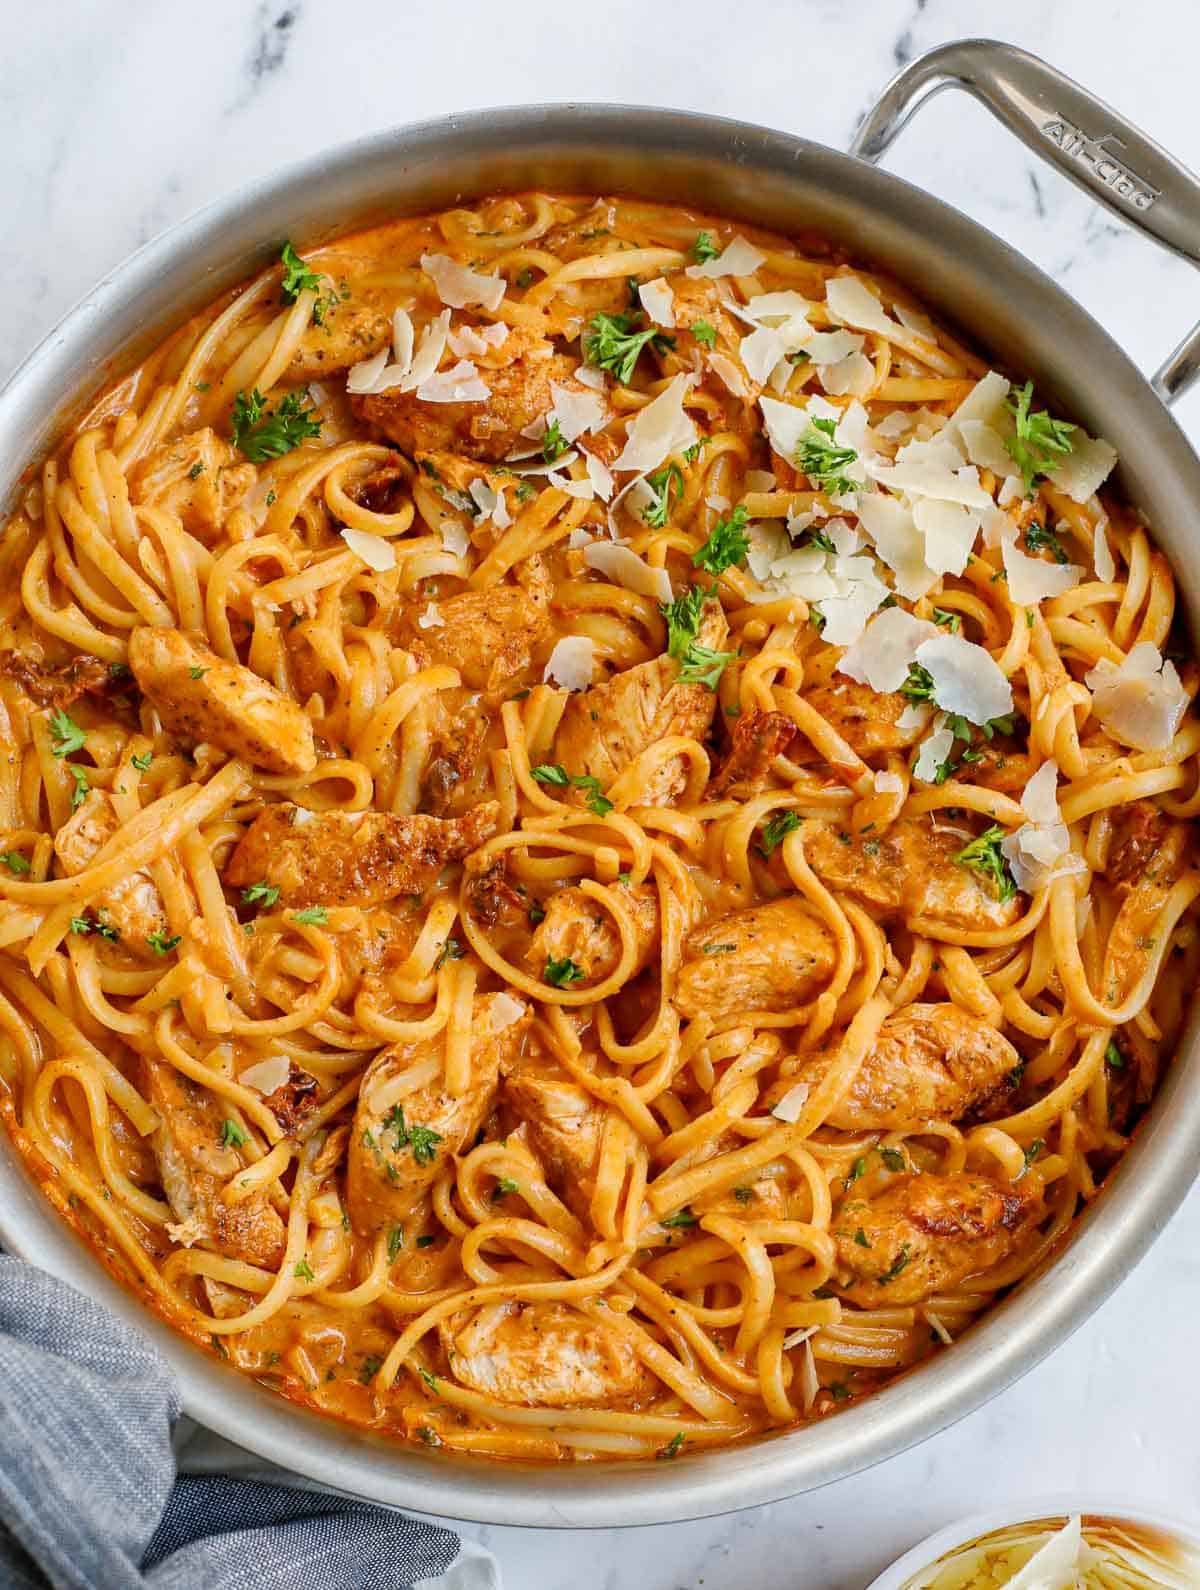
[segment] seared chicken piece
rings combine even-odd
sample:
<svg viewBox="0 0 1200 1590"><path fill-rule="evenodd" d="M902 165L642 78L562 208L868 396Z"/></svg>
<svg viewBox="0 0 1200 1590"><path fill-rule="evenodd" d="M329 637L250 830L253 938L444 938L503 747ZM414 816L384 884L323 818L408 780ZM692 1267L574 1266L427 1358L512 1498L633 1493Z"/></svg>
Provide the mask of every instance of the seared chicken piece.
<svg viewBox="0 0 1200 1590"><path fill-rule="evenodd" d="M754 708L738 717L733 724L730 749L706 790L706 798L714 800L728 798L744 801L761 792L768 782L775 759L786 752L799 733L797 726L783 713Z"/></svg>
<svg viewBox="0 0 1200 1590"><path fill-rule="evenodd" d="M701 1196L694 1201L693 1208L698 1218L709 1213L749 1222L764 1220L780 1220L788 1218L789 1209L787 1193L779 1180L769 1176L763 1176L715 1198ZM741 1145L739 1141L729 1143L730 1149Z"/></svg>
<svg viewBox="0 0 1200 1590"><path fill-rule="evenodd" d="M951 1003L912 1004L886 1018L850 1089L837 1108L827 1116L827 1124L850 1131L910 1129L927 1119L959 1120L1014 1087L1022 1060L1016 1048L994 1028ZM809 1083L815 1087L826 1073L832 1056L818 1053L794 1076Z"/></svg>
<svg viewBox="0 0 1200 1590"><path fill-rule="evenodd" d="M85 693L103 691L113 681L109 665L93 655L80 654L60 665L50 665L14 650L2 650L0 654L0 679L9 678L37 705L63 710Z"/></svg>
<svg viewBox="0 0 1200 1590"><path fill-rule="evenodd" d="M504 1078L504 1100L527 1126L532 1147L542 1162L548 1184L586 1223L594 1190L606 1111L594 1097L572 1080L561 1068L548 1059L522 1065Z"/></svg>
<svg viewBox="0 0 1200 1590"><path fill-rule="evenodd" d="M855 835L823 821L807 820L803 827L805 857L828 888L856 896L880 921L896 917L925 917L964 931L996 930L1012 924L1023 910L1019 895L1002 902L975 870L953 860L971 840L968 833L935 829L926 818L902 819L883 832Z"/></svg>
<svg viewBox="0 0 1200 1590"><path fill-rule="evenodd" d="M470 1086L461 1097L449 1096L440 1066L445 1050L445 1031L431 1042L399 1042L379 1052L366 1071L360 1090L348 1149L347 1206L356 1230L368 1236L407 1217L429 1190L447 1159L472 1144L495 1099L501 1062L510 1063L519 1051L530 1021L529 1013L495 1032L491 1024L496 995L477 996L473 1004ZM433 1057L439 1061L439 1075L412 1091L405 1090L411 1072Z"/></svg>
<svg viewBox="0 0 1200 1590"><path fill-rule="evenodd" d="M785 1011L807 1000L830 979L835 961L834 942L829 932L798 897L792 896L730 915L695 930L686 940L674 998L678 1010L690 1019L703 1015L716 1019L749 1011Z"/></svg>
<svg viewBox="0 0 1200 1590"><path fill-rule="evenodd" d="M675 324L674 333L679 351L688 356L694 349L702 358L715 352L731 358L741 365L740 344L746 330L727 312L717 281L707 278L689 278L681 271L670 276ZM707 335L704 341L697 339L690 329L697 323L711 328L716 333L715 340ZM759 390L746 378L747 389ZM680 342L680 333L686 334Z"/></svg>
<svg viewBox="0 0 1200 1590"><path fill-rule="evenodd" d="M864 1308L914 1305L995 1265L1012 1254L1022 1236L1045 1212L1040 1187L1033 1179L1009 1183L982 1175L962 1174L916 1174L899 1177L875 1200L849 1199L837 1210L834 1231L837 1253L835 1284L843 1297Z"/></svg>
<svg viewBox="0 0 1200 1590"><path fill-rule="evenodd" d="M683 736L703 741L709 731L717 702L716 693L703 684L679 683L679 663L665 654L617 673L611 680L570 696L554 740L557 757L570 774L594 776L605 789L640 753L665 736ZM666 763L648 783L641 805L669 805L684 788L685 769L678 759ZM709 648L719 650L727 634L727 624L717 601L705 603L696 641Z"/></svg>
<svg viewBox="0 0 1200 1590"><path fill-rule="evenodd" d="M602 1322L590 1320L561 1304L541 1302L522 1304L514 1302L453 1316L440 1327L441 1340L449 1359L451 1375L460 1383L506 1404L560 1407L627 1404L652 1395L657 1382L637 1357L630 1342Z"/></svg>
<svg viewBox="0 0 1200 1590"><path fill-rule="evenodd" d="M836 675L834 682L805 691L805 699L846 741L859 756L865 758L906 748L916 743L924 731L924 722L905 730L899 727L898 720L911 703L898 692L876 692L867 685L854 681L843 675Z"/></svg>
<svg viewBox="0 0 1200 1590"><path fill-rule="evenodd" d="M1151 801L1139 800L1117 809L1114 815L1113 831L1105 874L1110 883L1128 889L1136 885L1167 840L1172 829L1182 829L1183 825L1172 821Z"/></svg>
<svg viewBox="0 0 1200 1590"><path fill-rule="evenodd" d="M177 515L185 530L207 543L219 536L228 513L240 503L257 478L253 464L235 462L237 455L234 447L207 426L162 443L148 452L129 472L130 498L135 504L160 508Z"/></svg>
<svg viewBox="0 0 1200 1590"><path fill-rule="evenodd" d="M351 395L350 404L357 418L376 428L408 454L439 451L454 452L493 462L503 461L511 451L530 444L520 433L552 408L552 382L583 392L573 376L577 361L555 352L551 343L542 341L499 368L487 368L478 360L479 373L491 394L486 402L430 402L419 398L415 392Z"/></svg>
<svg viewBox="0 0 1200 1590"><path fill-rule="evenodd" d="M290 384L325 378L341 372L391 346L393 330L391 313L369 290L357 289L347 300L331 294L323 295L320 324L311 320L282 379Z"/></svg>
<svg viewBox="0 0 1200 1590"><path fill-rule="evenodd" d="M529 670L535 652L550 633L550 581L544 577L527 587L504 582L478 591L467 591L437 602L441 625L427 630L417 630L413 649L425 660L445 663L458 669L467 688L494 693Z"/></svg>
<svg viewBox="0 0 1200 1590"><path fill-rule="evenodd" d="M218 1195L226 1183L244 1167L240 1154L222 1142L228 1110L219 1097L164 1062L143 1058L142 1083L146 1099L158 1111L161 1123L151 1137L163 1190L179 1225L170 1234L185 1245L197 1243L231 1257L270 1269L278 1267L284 1250L284 1226L280 1217L261 1191L235 1204L223 1204Z"/></svg>
<svg viewBox="0 0 1200 1590"><path fill-rule="evenodd" d="M480 771L487 772L487 763L481 752L491 721L487 714L468 708L458 715L445 714L445 727L438 733L422 781L422 805L434 816L443 817L451 814L456 804L471 804L471 792L478 782L472 777Z"/></svg>
<svg viewBox="0 0 1200 1590"><path fill-rule="evenodd" d="M545 901L545 917L535 930L525 959L538 976L549 959L558 960L568 958L584 973L580 984L597 983L610 976L619 963L621 943L613 918L576 886L564 887ZM643 969L649 962L659 939L658 891L653 885L645 884L635 887L619 883L612 885L630 911L636 929L637 955L630 977Z"/></svg>
<svg viewBox="0 0 1200 1590"><path fill-rule="evenodd" d="M273 773L297 775L312 771L317 761L311 722L298 705L248 667L224 660L208 648L201 637L175 629L140 625L131 631L128 662L140 689L156 708L166 728L190 743L210 742Z"/></svg>
<svg viewBox="0 0 1200 1590"><path fill-rule="evenodd" d="M1168 894L1192 864L1191 824L1176 820L1164 823L1161 831L1144 817L1132 819L1122 836L1122 850L1110 858L1108 876L1113 879L1115 861L1120 887L1125 896L1109 933L1103 968L1102 996L1107 1005L1118 1006L1128 998L1155 953L1163 948L1158 941L1158 919ZM1153 854L1149 854L1149 834L1155 835Z"/></svg>
<svg viewBox="0 0 1200 1590"><path fill-rule="evenodd" d="M460 819L372 812L327 811L315 814L285 801L265 808L248 828L231 856L225 875L227 883L239 889L264 880L281 890L281 903L288 907L370 905L402 895L419 895L429 888L446 864L463 858L497 831L500 803L490 800Z"/></svg>
<svg viewBox="0 0 1200 1590"><path fill-rule="evenodd" d="M147 940L153 935L167 933L168 923L163 903L157 887L147 871L138 870L121 879L97 897L93 904L98 919L115 929L125 947L137 954L153 955ZM54 836L54 848L66 875L73 876L84 871L120 826L111 797L104 791L91 789L77 809Z"/></svg>

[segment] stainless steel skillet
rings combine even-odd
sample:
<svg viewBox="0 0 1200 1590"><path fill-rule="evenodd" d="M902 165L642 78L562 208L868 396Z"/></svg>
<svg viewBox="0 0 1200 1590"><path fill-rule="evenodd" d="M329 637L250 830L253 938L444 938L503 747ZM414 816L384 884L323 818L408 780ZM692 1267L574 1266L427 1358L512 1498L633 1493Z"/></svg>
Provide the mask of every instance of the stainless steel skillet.
<svg viewBox="0 0 1200 1590"><path fill-rule="evenodd" d="M939 49L903 71L866 119L851 155L751 125L668 110L563 104L501 109L398 128L319 156L211 206L153 241L98 285L28 359L0 394L0 492L5 494L101 383L138 360L172 325L262 264L282 236L307 246L391 214L440 208L490 192L541 187L626 193L696 204L785 232L817 229L898 276L1008 370L1031 373L1060 410L1113 442L1122 457L1122 483L1170 555L1193 628L1200 609L1200 463L1165 406L1200 373L1200 326L1148 381L1095 322L1048 277L977 223L873 165L911 114L930 94L955 85L977 96L1027 144L1124 219L1193 262L1200 262L1200 183L1112 110L1040 61L1003 44L971 40ZM547 1469L411 1451L304 1413L190 1347L111 1282L39 1195L6 1143L0 1145L0 1238L8 1248L97 1296L143 1329L173 1365L190 1414L242 1446L330 1486L410 1509L491 1523L603 1528L677 1520L774 1500L859 1471L936 1433L1027 1371L1083 1321L1141 1257L1182 1199L1200 1166L1200 1042L1193 1022L1168 1081L1122 1166L1053 1267L1018 1290L951 1350L867 1402L821 1424L746 1446L657 1464L589 1464Z"/></svg>

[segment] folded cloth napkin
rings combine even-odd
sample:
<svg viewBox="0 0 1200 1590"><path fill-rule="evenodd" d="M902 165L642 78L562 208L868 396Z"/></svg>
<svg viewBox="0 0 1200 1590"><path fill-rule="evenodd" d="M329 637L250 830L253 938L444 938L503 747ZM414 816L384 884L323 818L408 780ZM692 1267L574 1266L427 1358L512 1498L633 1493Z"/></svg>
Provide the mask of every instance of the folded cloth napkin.
<svg viewBox="0 0 1200 1590"><path fill-rule="evenodd" d="M88 1297L16 1259L0 1255L0 1585L10 1590L136 1590L341 1590L345 1586L406 1590L415 1583L487 1583L459 1570L440 1580L459 1556L461 1543L450 1531L391 1510L323 1491L225 1474L177 1476L171 1434L181 1410L170 1370L147 1340Z"/></svg>

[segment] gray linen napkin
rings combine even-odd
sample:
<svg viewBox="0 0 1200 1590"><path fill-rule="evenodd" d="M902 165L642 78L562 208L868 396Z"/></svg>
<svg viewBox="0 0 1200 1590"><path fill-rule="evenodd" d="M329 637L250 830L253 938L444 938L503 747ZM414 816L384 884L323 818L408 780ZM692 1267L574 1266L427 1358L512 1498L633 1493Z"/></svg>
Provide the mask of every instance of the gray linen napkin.
<svg viewBox="0 0 1200 1590"><path fill-rule="evenodd" d="M169 1368L146 1339L92 1300L20 1261L0 1254L0 1586L20 1590L328 1590L359 1586L401 1590L444 1573L460 1554L460 1541L449 1530L350 1498L230 1475L177 1475L170 1436L181 1409Z"/></svg>

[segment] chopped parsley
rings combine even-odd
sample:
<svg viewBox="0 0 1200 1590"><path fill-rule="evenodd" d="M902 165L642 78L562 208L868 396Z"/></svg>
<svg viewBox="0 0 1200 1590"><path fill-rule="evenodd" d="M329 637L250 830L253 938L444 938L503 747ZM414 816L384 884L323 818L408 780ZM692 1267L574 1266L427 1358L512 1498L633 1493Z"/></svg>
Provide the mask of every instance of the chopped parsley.
<svg viewBox="0 0 1200 1590"><path fill-rule="evenodd" d="M148 751L140 755L134 754L131 758L131 762L134 768L141 772L145 772L149 770L153 759L153 752Z"/></svg>
<svg viewBox="0 0 1200 1590"><path fill-rule="evenodd" d="M692 323L689 329L697 341L711 349L715 346L717 335L716 328L706 321L701 319Z"/></svg>
<svg viewBox="0 0 1200 1590"><path fill-rule="evenodd" d="M948 628L952 633L957 633L961 627L961 619L960 614L934 606L932 610L932 618L934 623L939 626Z"/></svg>
<svg viewBox="0 0 1200 1590"><path fill-rule="evenodd" d="M157 955L165 956L175 949L181 941L181 935L167 936L160 932L146 936L146 942Z"/></svg>
<svg viewBox="0 0 1200 1590"><path fill-rule="evenodd" d="M673 340L653 325L642 331L636 330L634 318L628 314L612 315L597 313L589 323L589 329L583 339L583 351L587 362L609 371L623 384L628 384L632 377L640 353L648 344L657 351L664 351L675 345Z"/></svg>
<svg viewBox="0 0 1200 1590"><path fill-rule="evenodd" d="M877 1276L877 1283L881 1285L888 1285L897 1278L906 1267L910 1259L910 1249L908 1243L902 1243L896 1259L887 1271Z"/></svg>
<svg viewBox="0 0 1200 1590"><path fill-rule="evenodd" d="M188 471L188 479L195 481L204 471L205 467L203 462L196 462Z"/></svg>
<svg viewBox="0 0 1200 1590"><path fill-rule="evenodd" d="M315 906L295 912L292 919L298 925L326 925L328 918L328 913L326 908L322 906Z"/></svg>
<svg viewBox="0 0 1200 1590"><path fill-rule="evenodd" d="M651 528L664 528L669 518L672 505L671 499L673 487L676 500L683 495L684 483L682 472L677 464L669 463L657 471L645 477L644 485L653 495L653 500L642 508L641 517L644 523Z"/></svg>
<svg viewBox="0 0 1200 1590"><path fill-rule="evenodd" d="M588 807L595 815L603 817L613 810L613 804L602 792L599 779L593 775L569 775L560 764L541 764L531 770L531 777L537 782L558 787L574 786L587 792L585 799Z"/></svg>
<svg viewBox="0 0 1200 1590"><path fill-rule="evenodd" d="M1043 1139L1035 1139L1023 1150L1024 1166L1015 1179L1020 1179L1034 1162L1045 1147Z"/></svg>
<svg viewBox="0 0 1200 1590"><path fill-rule="evenodd" d="M903 1172L908 1168L904 1154L899 1150L893 1147L886 1147L878 1150L887 1170L895 1172Z"/></svg>
<svg viewBox="0 0 1200 1590"><path fill-rule="evenodd" d="M189 668L189 675L192 680L200 680L208 670L207 668L200 666L193 666Z"/></svg>
<svg viewBox="0 0 1200 1590"><path fill-rule="evenodd" d="M232 421L232 440L247 459L256 463L283 456L308 438L320 436L321 424L311 418L317 407L307 400L307 392L294 391L287 394L274 411L267 411L265 398L256 388L248 395L239 391L234 398Z"/></svg>
<svg viewBox="0 0 1200 1590"><path fill-rule="evenodd" d="M427 1445L434 1448L441 1447L443 1443L442 1438L431 1425L422 1425L417 1432L419 1438Z"/></svg>
<svg viewBox="0 0 1200 1590"><path fill-rule="evenodd" d="M15 851L5 851L0 854L0 860L13 874L21 874L31 872L31 863L22 853Z"/></svg>
<svg viewBox="0 0 1200 1590"><path fill-rule="evenodd" d="M402 1105L396 1103L383 1119L381 1131L394 1131L394 1149L398 1151L405 1147L411 1148L415 1162L421 1167L433 1163L437 1154L436 1145L443 1141L442 1135L424 1125L406 1122Z"/></svg>
<svg viewBox="0 0 1200 1590"><path fill-rule="evenodd" d="M301 1260L295 1264L293 1272L294 1278L301 1280L310 1282L315 1279L314 1273L307 1261L308 1260Z"/></svg>
<svg viewBox="0 0 1200 1590"><path fill-rule="evenodd" d="M457 938L451 936L446 938L434 964L434 971L439 970L449 960L459 960L464 958L467 952L461 943Z"/></svg>
<svg viewBox="0 0 1200 1590"><path fill-rule="evenodd" d="M1124 1069L1126 1062L1115 1040L1110 1039L1105 1049L1105 1063L1113 1069Z"/></svg>
<svg viewBox="0 0 1200 1590"><path fill-rule="evenodd" d="M694 640L689 646L681 661L679 682L690 684L703 684L713 691L717 689L724 670L737 654L733 652L722 652L702 645Z"/></svg>
<svg viewBox="0 0 1200 1590"><path fill-rule="evenodd" d="M283 245L280 256L283 269L281 288L283 296L288 302L294 302L302 291L309 290L316 292L320 290L321 278L309 268L303 258L298 255L290 241L286 241Z"/></svg>
<svg viewBox="0 0 1200 1590"><path fill-rule="evenodd" d="M233 1119L228 1118L223 1121L219 1136L220 1146L235 1148L239 1148L245 1145L249 1140L247 1132Z"/></svg>
<svg viewBox="0 0 1200 1590"><path fill-rule="evenodd" d="M734 951L737 946L733 943L711 943L703 946L700 952L706 956L710 956L720 954L730 953Z"/></svg>
<svg viewBox="0 0 1200 1590"><path fill-rule="evenodd" d="M685 1205L671 1215L660 1220L660 1225L667 1228L684 1228L695 1227L698 1223L698 1219L689 1206Z"/></svg>
<svg viewBox="0 0 1200 1590"><path fill-rule="evenodd" d="M715 586L707 591L701 586L694 584L668 604L660 604L660 611L667 622L668 632L668 642L667 655L677 659L683 659L696 638L704 605L709 597L715 594Z"/></svg>
<svg viewBox="0 0 1200 1590"><path fill-rule="evenodd" d="M931 700L934 692L934 681L928 670L914 661L910 665L907 677L900 687L900 692L909 702L917 703Z"/></svg>
<svg viewBox="0 0 1200 1590"><path fill-rule="evenodd" d="M561 988L584 979L584 972L573 960L568 957L557 960L548 956L543 973L543 980L549 985Z"/></svg>
<svg viewBox="0 0 1200 1590"><path fill-rule="evenodd" d="M779 846L787 835L800 827L802 819L795 811L784 811L769 820L763 827L758 849L765 859L769 859L774 850Z"/></svg>
<svg viewBox="0 0 1200 1590"><path fill-rule="evenodd" d="M837 445L834 439L837 422L833 419L818 418L813 420L809 429L800 439L796 452L796 466L820 490L833 495L838 495L858 492L861 483L846 475L845 470L858 459L854 449Z"/></svg>
<svg viewBox="0 0 1200 1590"><path fill-rule="evenodd" d="M1031 412L1033 384L1030 380L1020 391L1006 400L1006 406L1015 421L1015 435L1003 444L1021 472L1026 497L1032 495L1036 480L1045 476L1074 450L1072 435L1078 427L1053 417L1046 411Z"/></svg>
<svg viewBox="0 0 1200 1590"><path fill-rule="evenodd" d="M244 889L241 895L242 902L248 905L260 905L267 909L273 908L278 902L281 892L281 887L270 885L265 879Z"/></svg>
<svg viewBox="0 0 1200 1590"><path fill-rule="evenodd" d="M873 1245L867 1237L863 1228L859 1226L854 1233L854 1240L857 1245L865 1248L869 1248Z"/></svg>
<svg viewBox="0 0 1200 1590"><path fill-rule="evenodd" d="M718 257L721 251L714 242L709 231L701 230L697 235L689 251L693 260L699 264L704 264Z"/></svg>
<svg viewBox="0 0 1200 1590"><path fill-rule="evenodd" d="M866 1173L866 1156L861 1156L854 1161L848 1174L844 1179L843 1186L844 1190L848 1190L855 1182Z"/></svg>
<svg viewBox="0 0 1200 1590"><path fill-rule="evenodd" d="M990 881L995 897L999 903L1006 903L1017 893L1016 886L1000 849L1000 843L1005 833L999 825L992 825L953 856L954 862L979 874L981 878Z"/></svg>
<svg viewBox="0 0 1200 1590"><path fill-rule="evenodd" d="M1050 552L1057 564L1064 565L1070 561L1057 533L1047 526L1035 521L1025 529L1025 541L1027 549L1031 552L1045 550Z"/></svg>
<svg viewBox="0 0 1200 1590"><path fill-rule="evenodd" d="M738 1186L733 1189L733 1195L737 1202L744 1204L748 1204L754 1200L755 1196L754 1188L749 1186Z"/></svg>
<svg viewBox="0 0 1200 1590"><path fill-rule="evenodd" d="M364 1385L369 1384L379 1372L383 1364L383 1358L376 1355L367 1355L363 1360L358 1373L358 1380Z"/></svg>
<svg viewBox="0 0 1200 1590"><path fill-rule="evenodd" d="M747 511L744 505L738 505L727 519L719 520L707 540L692 556L693 565L715 576L720 574L730 567L744 562L750 546L749 539L746 533Z"/></svg>
<svg viewBox="0 0 1200 1590"><path fill-rule="evenodd" d="M557 460L567 451L568 443L562 434L558 418L554 417L550 421L546 428L542 441L542 455L546 464L552 464Z"/></svg>
<svg viewBox="0 0 1200 1590"><path fill-rule="evenodd" d="M64 710L58 709L51 716L49 722L50 731L55 743L52 749L53 756L60 759L70 755L83 748L86 743L86 733Z"/></svg>
<svg viewBox="0 0 1200 1590"><path fill-rule="evenodd" d="M418 1237L416 1240L416 1247L422 1249L433 1245L436 1240L434 1235L427 1234Z"/></svg>
<svg viewBox="0 0 1200 1590"><path fill-rule="evenodd" d="M387 1253L389 1262L394 1261L402 1249L404 1241L404 1234L402 1225L396 1225L390 1229L387 1238Z"/></svg>
<svg viewBox="0 0 1200 1590"><path fill-rule="evenodd" d="M511 1177L502 1177L497 1180L493 1193L493 1198L497 1199L519 1191L520 1183Z"/></svg>
<svg viewBox="0 0 1200 1590"><path fill-rule="evenodd" d="M658 1460L671 1460L678 1456L685 1439L684 1432L679 1431L666 1444L657 1451L656 1456Z"/></svg>

